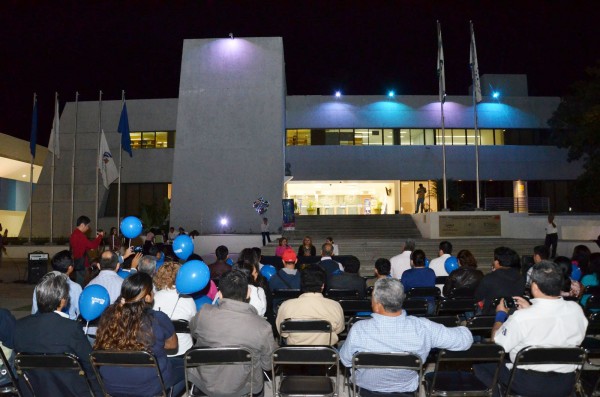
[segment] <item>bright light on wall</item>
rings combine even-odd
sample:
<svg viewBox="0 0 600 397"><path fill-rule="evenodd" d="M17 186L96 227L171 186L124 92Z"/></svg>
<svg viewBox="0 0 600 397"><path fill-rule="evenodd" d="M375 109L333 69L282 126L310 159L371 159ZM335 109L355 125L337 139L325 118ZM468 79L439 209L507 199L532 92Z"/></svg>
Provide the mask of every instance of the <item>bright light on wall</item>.
<svg viewBox="0 0 600 397"><path fill-rule="evenodd" d="M335 96L336 98L340 98L342 94L341 95L341 90L340 92L339 90L335 92Z"/></svg>

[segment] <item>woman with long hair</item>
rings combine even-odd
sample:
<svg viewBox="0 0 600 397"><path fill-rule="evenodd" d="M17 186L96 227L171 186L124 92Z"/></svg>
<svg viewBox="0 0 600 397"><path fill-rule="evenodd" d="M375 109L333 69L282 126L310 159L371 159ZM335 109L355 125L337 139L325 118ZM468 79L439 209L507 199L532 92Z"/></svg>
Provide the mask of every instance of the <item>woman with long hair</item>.
<svg viewBox="0 0 600 397"><path fill-rule="evenodd" d="M575 280L570 277L573 270L573 266L569 258L562 256L557 256L554 261L560 270L563 276L563 285L561 291L561 297L568 298L577 299L582 295L583 289L581 283Z"/></svg>
<svg viewBox="0 0 600 397"><path fill-rule="evenodd" d="M258 269L258 259L256 254L251 248L243 249L238 258L238 260L234 268L240 270L245 273L248 278L250 293L250 300L249 304L255 308L260 316L264 316L267 310L268 303L264 286L268 284Z"/></svg>
<svg viewBox="0 0 600 397"><path fill-rule="evenodd" d="M472 296L479 283L482 279L484 275L481 271L477 269L477 260L469 250L462 250L457 253L457 257L460 267L452 272L448 277L444 286L443 291L444 296L448 296L452 295L454 291L460 288L463 292L463 296Z"/></svg>
<svg viewBox="0 0 600 397"><path fill-rule="evenodd" d="M195 302L191 297L179 294L175 286L176 277L181 265L174 262L167 262L159 267L153 279L154 286L156 287L157 291L154 297L154 310L160 311L164 313L172 320L184 320L189 322L195 315L197 311ZM190 333L177 333L178 343L178 352L172 356L181 356L194 345Z"/></svg>
<svg viewBox="0 0 600 397"><path fill-rule="evenodd" d="M177 335L171 322L167 315L152 309L154 299L153 294L152 278L148 274L140 272L132 275L123 281L120 295L114 303L106 309L102 316L96 333L95 350L111 350L128 351L147 350L154 354L162 374L165 386L173 389L173 395L178 396L185 387L183 364L183 359L177 357L167 358L167 352L176 352L178 347ZM125 396L154 396L160 393L160 385L157 381L155 370L148 368L101 367L100 370L108 393L112 395Z"/></svg>
<svg viewBox="0 0 600 397"><path fill-rule="evenodd" d="M278 246L277 246L275 251L275 255L281 257L283 253L287 249L291 247L288 244L288 240L287 238L282 236L278 240Z"/></svg>
<svg viewBox="0 0 600 397"><path fill-rule="evenodd" d="M302 245L299 247L298 252L298 256L316 256L316 247L312 244L312 240L310 236L305 236Z"/></svg>
<svg viewBox="0 0 600 397"><path fill-rule="evenodd" d="M593 253L589 255L589 260L588 273L581 280L581 284L585 287L595 287L600 285L600 253ZM581 297L580 304L584 307L591 294L586 294Z"/></svg>
<svg viewBox="0 0 600 397"><path fill-rule="evenodd" d="M590 260L591 250L585 245L578 245L574 247L572 254L571 261L576 263L576 265L580 268L581 272L585 275L594 273L590 266Z"/></svg>

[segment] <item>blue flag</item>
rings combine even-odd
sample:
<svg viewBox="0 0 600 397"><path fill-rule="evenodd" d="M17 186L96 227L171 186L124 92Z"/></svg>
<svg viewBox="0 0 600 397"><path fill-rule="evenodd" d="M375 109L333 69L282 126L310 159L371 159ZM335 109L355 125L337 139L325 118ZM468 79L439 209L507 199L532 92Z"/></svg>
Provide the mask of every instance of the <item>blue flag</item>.
<svg viewBox="0 0 600 397"><path fill-rule="evenodd" d="M130 131L127 112L126 103L124 103L123 106L118 127L118 132L121 133L121 145L123 150L129 153L130 157L132 157L132 152L130 136Z"/></svg>
<svg viewBox="0 0 600 397"><path fill-rule="evenodd" d="M35 99L34 102L32 118L31 132L30 137L30 151L33 158L35 158L36 150L37 135L38 125L38 114L37 99Z"/></svg>

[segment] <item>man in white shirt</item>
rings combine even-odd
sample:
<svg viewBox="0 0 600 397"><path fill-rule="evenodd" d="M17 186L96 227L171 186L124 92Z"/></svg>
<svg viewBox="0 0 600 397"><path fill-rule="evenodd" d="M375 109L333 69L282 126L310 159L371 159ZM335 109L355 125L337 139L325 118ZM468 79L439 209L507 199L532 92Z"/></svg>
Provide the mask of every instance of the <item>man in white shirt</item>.
<svg viewBox="0 0 600 397"><path fill-rule="evenodd" d="M390 259L391 267L391 276L394 278L400 279L403 272L411 268L411 260L410 258L412 253L415 249L415 241L411 239L407 239L404 244L403 250L401 254L395 256Z"/></svg>
<svg viewBox="0 0 600 397"><path fill-rule="evenodd" d="M445 263L446 259L450 257L452 252L452 244L448 241L442 241L439 245L439 250L438 257L430 261L429 268L433 270L437 277L444 276L449 276L445 268Z"/></svg>
<svg viewBox="0 0 600 397"><path fill-rule="evenodd" d="M547 347L572 347L579 346L585 337L588 321L578 303L564 300L560 295L563 279L560 269L553 262L543 261L533 266L531 289L533 298L530 303L524 298L517 296L513 297L517 305L517 309L510 317L503 298L496 308L496 321L492 329L492 337L495 343L503 347L510 356L510 360L514 362L518 352L526 347L535 345ZM548 364L544 365L530 365L517 372L512 387L513 392L520 395L532 395L557 396L570 395L574 384L576 366L561 364ZM475 374L483 383L491 384L495 365L482 364L475 366ZM501 367L498 379L501 384L507 385L513 364L508 363Z"/></svg>

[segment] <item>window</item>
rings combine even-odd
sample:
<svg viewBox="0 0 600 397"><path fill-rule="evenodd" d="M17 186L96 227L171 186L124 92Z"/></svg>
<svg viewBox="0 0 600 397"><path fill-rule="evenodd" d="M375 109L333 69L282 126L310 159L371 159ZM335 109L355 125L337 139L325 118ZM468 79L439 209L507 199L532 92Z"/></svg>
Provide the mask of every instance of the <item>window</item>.
<svg viewBox="0 0 600 397"><path fill-rule="evenodd" d="M452 145L466 145L466 141L465 130L463 129L452 129Z"/></svg>
<svg viewBox="0 0 600 397"><path fill-rule="evenodd" d="M394 136L393 129L384 129L383 132L383 144L386 145L393 145L394 143Z"/></svg>
<svg viewBox="0 0 600 397"><path fill-rule="evenodd" d="M132 149L152 149L173 148L175 145L175 131L140 131L136 132L130 132L130 136Z"/></svg>
<svg viewBox="0 0 600 397"><path fill-rule="evenodd" d="M425 143L425 139L424 130L420 129L411 129L411 145L424 145Z"/></svg>
<svg viewBox="0 0 600 397"><path fill-rule="evenodd" d="M401 129L400 132L400 145L409 145L411 144L410 137L410 129Z"/></svg>

